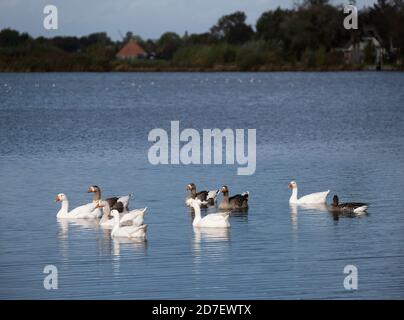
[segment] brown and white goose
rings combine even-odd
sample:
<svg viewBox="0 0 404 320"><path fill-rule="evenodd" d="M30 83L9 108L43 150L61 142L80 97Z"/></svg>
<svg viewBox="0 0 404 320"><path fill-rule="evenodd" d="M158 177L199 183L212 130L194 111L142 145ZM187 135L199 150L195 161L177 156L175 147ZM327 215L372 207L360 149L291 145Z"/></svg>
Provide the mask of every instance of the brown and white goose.
<svg viewBox="0 0 404 320"><path fill-rule="evenodd" d="M330 211L337 213L360 214L364 214L367 210L369 205L366 203L359 203L353 202L343 203L339 203L339 199L337 195L334 195L333 200L333 202L330 207Z"/></svg>
<svg viewBox="0 0 404 320"><path fill-rule="evenodd" d="M240 209L247 209L248 207L248 201L249 193L248 191L244 192L241 194L237 194L231 197L229 197L229 190L227 186L225 185L220 189L223 194L223 199L219 206L219 209L225 210Z"/></svg>
<svg viewBox="0 0 404 320"><path fill-rule="evenodd" d="M93 185L89 187L87 192L90 193L94 193L93 200L95 202L97 202L101 200L101 190L97 185ZM118 197L111 197L104 200L107 201L110 207L111 207L118 201Z"/></svg>
<svg viewBox="0 0 404 320"><path fill-rule="evenodd" d="M221 189L209 191L204 190L199 192L196 191L196 185L193 183L191 183L187 185L187 190L191 193L187 196L186 201L186 205L190 207L192 207L192 201L193 199L197 199L201 200L201 206L203 207L214 206L216 201L217 195L219 194L220 190Z"/></svg>
<svg viewBox="0 0 404 320"><path fill-rule="evenodd" d="M114 206L118 201L122 203L124 207L124 210L128 211L129 202L133 195L133 193L132 193L125 196L117 197L111 197L104 200L105 201L107 201L111 209ZM89 187L87 192L90 193L94 193L93 200L93 202L97 202L101 200L101 189L97 185L93 185Z"/></svg>

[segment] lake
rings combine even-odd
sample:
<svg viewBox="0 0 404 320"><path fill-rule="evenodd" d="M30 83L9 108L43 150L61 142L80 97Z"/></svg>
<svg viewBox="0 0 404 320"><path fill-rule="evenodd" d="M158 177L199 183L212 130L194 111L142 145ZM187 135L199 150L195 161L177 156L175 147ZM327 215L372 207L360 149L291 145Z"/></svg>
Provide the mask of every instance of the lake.
<svg viewBox="0 0 404 320"><path fill-rule="evenodd" d="M404 299L404 89L404 74L384 72L286 73L66 73L0 74L0 204L3 209L0 218L0 299L345 299ZM152 165L148 160L148 133L155 128L169 129L173 120L179 120L181 128L257 129L257 167L254 175L237 175L237 165ZM85 191L92 184L100 185L104 196L121 195L134 192L131 208L149 207L144 219L148 226L147 241L125 241L113 238L94 221L57 221L56 214L61 205L53 200L61 191L69 197L71 207L91 202L91 195ZM192 213L185 205L186 185L193 181L199 190L229 186L230 194L250 191L248 212L230 216L231 230L193 230ZM290 180L298 181L300 195L331 189L327 202L337 193L341 201L370 202L368 214L360 217L340 217L337 221L327 210L289 206L290 191L287 187ZM46 290L43 285L46 265L55 265L58 271L58 290ZM357 267L358 289L349 291L344 288L344 269L348 264Z"/></svg>

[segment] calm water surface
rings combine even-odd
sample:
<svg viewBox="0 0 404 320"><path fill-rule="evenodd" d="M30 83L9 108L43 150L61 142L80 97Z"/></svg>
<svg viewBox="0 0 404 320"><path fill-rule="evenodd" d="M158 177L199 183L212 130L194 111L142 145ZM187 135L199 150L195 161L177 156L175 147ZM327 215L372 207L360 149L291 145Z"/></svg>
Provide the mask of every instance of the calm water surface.
<svg viewBox="0 0 404 320"><path fill-rule="evenodd" d="M97 299L203 298L208 299L298 299L316 298L339 299L404 298L404 103L404 73L266 73L78 74L0 74L0 204L3 209L0 218L0 298ZM236 165L188 166L181 165L153 166L147 160L149 130L159 127L169 130L171 120L180 120L180 128L253 128L257 129L257 172L251 176L236 176ZM92 222L58 222L55 216L60 206L52 201L57 193L66 192L72 207L89 202L91 198L85 191L91 183L101 186L105 196L136 193L131 208L147 206L146 222L149 226L147 242L117 241ZM185 185L193 181L201 189L212 189L227 183L232 194L250 190L250 208L248 214L232 216L230 231L199 231L192 228L192 214L184 207ZM300 195L329 189L344 201L362 201L372 203L367 216L335 220L327 211L289 207L287 183L293 179L298 180ZM48 291L43 288L43 268L49 264L57 266L59 273L59 289ZM358 267L358 291L344 290L344 267L349 264Z"/></svg>

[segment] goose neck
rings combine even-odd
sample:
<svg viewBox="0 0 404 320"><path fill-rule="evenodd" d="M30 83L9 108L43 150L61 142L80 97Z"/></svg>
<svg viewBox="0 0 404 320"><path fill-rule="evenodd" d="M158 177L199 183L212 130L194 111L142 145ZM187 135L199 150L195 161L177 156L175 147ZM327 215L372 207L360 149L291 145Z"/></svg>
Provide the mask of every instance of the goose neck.
<svg viewBox="0 0 404 320"><path fill-rule="evenodd" d="M194 210L194 219L193 223L194 225L201 220L201 210L199 206L198 205L194 205L196 206L193 206Z"/></svg>
<svg viewBox="0 0 404 320"><path fill-rule="evenodd" d="M93 201L97 201L101 200L101 191L99 190L97 190L94 192Z"/></svg>
<svg viewBox="0 0 404 320"><path fill-rule="evenodd" d="M103 208L103 213L108 216L110 216L111 210L110 206L108 202L109 201L105 201L105 204Z"/></svg>
<svg viewBox="0 0 404 320"><path fill-rule="evenodd" d="M60 211L64 213L68 213L69 203L67 199L66 199L62 201L61 204L61 209Z"/></svg>
<svg viewBox="0 0 404 320"><path fill-rule="evenodd" d="M119 215L117 215L113 217L114 221L114 225L111 233L113 236L115 232L116 233L119 230L120 226L120 219Z"/></svg>
<svg viewBox="0 0 404 320"><path fill-rule="evenodd" d="M101 219L100 222L101 223L108 221L110 216L110 207L108 203L109 202L105 202L105 204L102 208L103 214Z"/></svg>
<svg viewBox="0 0 404 320"><path fill-rule="evenodd" d="M298 191L297 187L292 189L292 194L290 198L290 202L296 202L298 199L297 194L298 196Z"/></svg>

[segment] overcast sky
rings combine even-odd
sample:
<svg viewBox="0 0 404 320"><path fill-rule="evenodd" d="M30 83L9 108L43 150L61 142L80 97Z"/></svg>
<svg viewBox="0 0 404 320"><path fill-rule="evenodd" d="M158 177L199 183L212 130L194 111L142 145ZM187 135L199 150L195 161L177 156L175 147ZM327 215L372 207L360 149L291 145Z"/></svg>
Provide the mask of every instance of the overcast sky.
<svg viewBox="0 0 404 320"><path fill-rule="evenodd" d="M174 31L181 35L187 30L190 33L198 33L207 31L223 15L239 10L243 11L247 14L249 23L253 25L262 12L279 6L291 8L294 3L303 1L289 0L114 0L0 0L0 29L11 28L37 36L42 35L48 37L59 35L73 35L80 36L95 32L106 31L111 38L116 39L120 38L118 30L123 34L130 31L145 38L158 38L164 31ZM59 29L50 31L43 28L43 10L46 4L53 4L57 6L59 13ZM371 6L376 0L357 0L357 7ZM348 3L348 0L333 0L333 4Z"/></svg>

